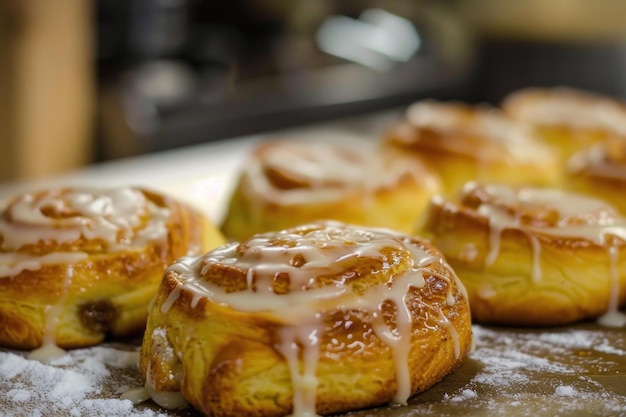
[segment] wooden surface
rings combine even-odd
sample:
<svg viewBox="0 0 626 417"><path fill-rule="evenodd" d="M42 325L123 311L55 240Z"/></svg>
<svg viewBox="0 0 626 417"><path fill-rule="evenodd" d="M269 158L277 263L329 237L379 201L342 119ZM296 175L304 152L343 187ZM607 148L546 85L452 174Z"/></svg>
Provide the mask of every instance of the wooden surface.
<svg viewBox="0 0 626 417"><path fill-rule="evenodd" d="M560 328L538 329L522 329L496 328L474 325L476 347L461 367L428 390L412 397L406 407L381 407L349 413L351 417L471 416L526 416L541 417L568 416L584 417L588 416L609 417L626 416L626 332L622 329L605 329L592 324L580 324ZM0 388L0 415L25 415L34 409L26 409L14 392L30 385L37 386L40 402L55 411L49 415L60 416L70 409L50 407L56 396L62 395L62 382L51 382L48 388L33 383L27 373L4 375ZM73 409L87 412L90 406L89 400L107 400L112 411L119 409L120 387L138 387L143 384L136 366L122 369L95 361L99 366L107 366L111 374L100 381L102 392L88 394L88 399L72 404ZM126 415L140 417L172 416L179 417L196 417L201 415L192 409L178 410L164 410L149 401L131 409ZM0 370L8 355L25 355L25 353L0 349ZM53 374L55 368L67 367L71 361L63 360L61 364L49 365L41 372ZM136 342L126 345L104 344L109 348L122 350L139 348ZM90 349L83 349L71 353L78 358L90 357Z"/></svg>

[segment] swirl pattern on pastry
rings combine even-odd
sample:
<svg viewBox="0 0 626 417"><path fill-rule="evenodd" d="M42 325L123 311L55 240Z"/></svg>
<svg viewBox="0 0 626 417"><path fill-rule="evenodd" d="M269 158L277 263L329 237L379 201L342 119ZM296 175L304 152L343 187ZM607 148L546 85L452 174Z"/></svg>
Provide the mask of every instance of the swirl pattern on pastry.
<svg viewBox="0 0 626 417"><path fill-rule="evenodd" d="M457 367L467 354L471 343L471 326L468 306L463 286L439 252L426 241L384 229L370 229L325 221L278 232L255 235L245 242L226 245L199 257L182 258L168 268L150 315L141 353L141 368L153 400L166 407L176 407L184 402L171 396L178 392L195 408L210 416L242 415L269 416L329 414L391 402L404 405L411 394L425 390Z"/></svg>
<svg viewBox="0 0 626 417"><path fill-rule="evenodd" d="M560 126L566 128L574 128L597 129L618 132L626 135L626 104L614 99L602 95L566 87L556 87L554 88L530 88L517 91L512 93L504 99L502 106L506 112L513 117L535 125L544 126Z"/></svg>
<svg viewBox="0 0 626 417"><path fill-rule="evenodd" d="M549 188L516 187L488 184L468 183L456 202L436 197L420 231L434 243L460 275L468 291L473 319L478 322L518 325L559 325L584 319L599 318L600 324L622 326L626 321L618 309L626 299L626 222L610 204L590 196Z"/></svg>
<svg viewBox="0 0 626 417"><path fill-rule="evenodd" d="M125 335L141 330L147 318L147 304L156 291L165 267L180 256L199 253L223 243L220 234L210 222L193 209L157 193L133 187L121 187L110 189L80 188L59 188L21 194L9 200L0 215L0 345L25 349L44 347L41 351L32 352L34 357L47 354L46 348L57 346L68 348L93 345L101 341L106 334Z"/></svg>
<svg viewBox="0 0 626 417"><path fill-rule="evenodd" d="M222 228L226 236L234 240L245 240L253 234L282 229L320 220L333 220L373 227L385 227L406 232L410 232L428 204L430 197L440 190L440 182L436 174L419 162L415 162L396 154L378 152L364 143L297 142L284 140L264 143L257 147L244 169L231 199L228 212Z"/></svg>
<svg viewBox="0 0 626 417"><path fill-rule="evenodd" d="M486 106L475 106L454 102L440 102L428 100L413 104L407 110L404 119L390 128L384 137L383 146L395 148L419 157L431 164L441 176L446 194L454 194L460 190L465 183L471 180L490 181L513 184L551 185L558 180L559 174L556 156L530 129L508 118L500 110Z"/></svg>
<svg viewBox="0 0 626 417"><path fill-rule="evenodd" d="M503 100L502 108L510 117L535 127L540 136L561 155L562 163L566 164L569 157L578 151L597 143L616 138L626 138L626 104L618 100L605 96L571 88L558 87L556 88L530 88L513 92Z"/></svg>

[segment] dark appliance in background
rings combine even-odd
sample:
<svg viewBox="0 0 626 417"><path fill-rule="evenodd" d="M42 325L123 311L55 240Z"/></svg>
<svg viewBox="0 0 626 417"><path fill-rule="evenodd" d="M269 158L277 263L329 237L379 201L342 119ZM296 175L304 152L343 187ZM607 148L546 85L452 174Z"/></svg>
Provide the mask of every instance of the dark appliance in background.
<svg viewBox="0 0 626 417"><path fill-rule="evenodd" d="M496 103L513 90L529 86L569 86L619 98L626 99L626 0L455 0L456 8L461 20L467 23L480 38L480 45L477 60L479 64L475 88L481 100Z"/></svg>
<svg viewBox="0 0 626 417"><path fill-rule="evenodd" d="M96 5L98 91L97 135L99 160L129 156L364 113L405 105L420 98L471 99L475 62L473 40L463 23L449 10L453 2L430 0L354 1L316 0L232 0L225 2L189 0L97 0Z"/></svg>
<svg viewBox="0 0 626 417"><path fill-rule="evenodd" d="M482 42L479 55L480 68L476 81L476 90L480 91L480 96L483 101L498 103L511 91L530 86L568 86L619 98L626 99L626 45L617 42L581 43L576 42L542 41L527 39L513 39L487 38Z"/></svg>
<svg viewBox="0 0 626 417"><path fill-rule="evenodd" d="M626 1L607 0L233 0L226 2L199 0L96 0L97 66L98 77L97 150L96 160L112 159L376 111L405 105L421 98L452 99L497 104L509 91L530 86L570 86L626 99Z"/></svg>

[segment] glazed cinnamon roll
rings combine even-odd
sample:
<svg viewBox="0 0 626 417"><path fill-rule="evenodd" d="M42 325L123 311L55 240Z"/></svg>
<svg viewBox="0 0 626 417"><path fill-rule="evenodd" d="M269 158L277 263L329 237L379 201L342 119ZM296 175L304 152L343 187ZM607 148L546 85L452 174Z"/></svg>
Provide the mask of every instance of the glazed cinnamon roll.
<svg viewBox="0 0 626 417"><path fill-rule="evenodd" d="M383 148L396 148L405 153L419 157L431 165L441 176L445 194L454 196L467 181L475 180L513 184L548 185L555 184L559 177L558 161L555 154L533 134L530 129L509 119L500 110L485 106L475 106L453 102L422 101L414 104L408 108L403 119L391 127L384 137Z"/></svg>
<svg viewBox="0 0 626 417"><path fill-rule="evenodd" d="M573 155L568 162L565 184L566 187L574 191L589 194L605 200L617 208L622 215L626 215L626 196L624 192L626 188L626 141L608 141L602 144L597 144L587 149L582 150Z"/></svg>
<svg viewBox="0 0 626 417"><path fill-rule="evenodd" d="M392 152L381 153L364 143L297 142L284 140L265 143L258 146L245 166L231 199L222 230L227 237L234 240L244 240L256 233L278 230L320 220L333 220L373 227L385 227L408 233L414 229L416 222L422 214L430 198L441 189L437 175L419 162L414 162Z"/></svg>
<svg viewBox="0 0 626 417"><path fill-rule="evenodd" d="M517 91L506 97L502 104L502 108L510 117L534 126L539 135L560 155L561 162L564 166L571 155L596 143L600 143L612 138L626 138L626 103L601 95L569 88L560 87L558 88L531 88Z"/></svg>
<svg viewBox="0 0 626 417"><path fill-rule="evenodd" d="M536 326L564 324L586 319L598 318L605 325L622 325L626 323L625 316L617 311L626 299L626 222L611 205L601 200L588 196L550 188L517 187L469 183L455 201L442 198L434 199L420 231L438 247L462 279L467 289L473 318L476 322Z"/></svg>
<svg viewBox="0 0 626 417"><path fill-rule="evenodd" d="M150 314L141 352L141 369L146 381L147 394L164 407L175 408L188 403L207 416L270 416L330 414L387 403L405 404L410 395L425 390L457 367L468 353L471 337L469 309L463 287L440 253L424 240L383 229L370 229L333 222L306 225L279 232L255 235L245 242L228 244L201 256L182 258L168 268Z"/></svg>
<svg viewBox="0 0 626 417"><path fill-rule="evenodd" d="M165 267L181 256L201 253L224 242L218 230L197 211L157 193L137 188L124 187L112 189L61 188L21 194L9 200L0 213L0 346L24 349L43 348L32 353L35 358L55 353L55 347L68 348L87 346L101 342L106 335L125 336L144 329L149 301L154 297Z"/></svg>

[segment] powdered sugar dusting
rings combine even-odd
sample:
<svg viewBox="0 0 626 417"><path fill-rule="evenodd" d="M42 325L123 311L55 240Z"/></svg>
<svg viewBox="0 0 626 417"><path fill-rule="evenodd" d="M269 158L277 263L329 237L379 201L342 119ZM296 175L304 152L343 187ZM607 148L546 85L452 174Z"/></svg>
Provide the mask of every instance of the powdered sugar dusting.
<svg viewBox="0 0 626 417"><path fill-rule="evenodd" d="M0 416L65 416L80 417L84 416L141 417L157 417L166 415L149 409L138 409L130 401L118 399L120 393L132 386L142 385L137 366L139 353L135 350L101 347L73 350L66 355L49 363L44 363L27 359L24 352L0 352L0 398L3 398Z"/></svg>
<svg viewBox="0 0 626 417"><path fill-rule="evenodd" d="M573 387L569 385L560 385L562 386L557 386L555 390L555 395L561 397L573 397L580 393Z"/></svg>
<svg viewBox="0 0 626 417"><path fill-rule="evenodd" d="M522 416L537 417L565 415L626 416L626 351L621 348L626 346L626 331L618 329L609 330L593 325L582 325L552 329L524 329L512 330L474 325L475 349L461 367L432 388L410 399L408 409L382 412L375 410L352 413L352 417L392 416L396 417L441 416Z"/></svg>
<svg viewBox="0 0 626 417"><path fill-rule="evenodd" d="M411 398L407 407L385 407L348 413L351 417L477 416L521 416L538 417L563 415L626 416L626 332L622 329L605 329L591 324L551 329L524 329L512 330L474 325L475 349L461 367L433 387ZM195 411L160 411L151 404L135 406L128 400L120 400L119 395L128 389L142 384L137 366L138 352L124 347L104 346L75 350L49 364L28 360L21 354L0 351L0 411L0 417L61 416L79 417L94 416L132 417L199 416Z"/></svg>
<svg viewBox="0 0 626 417"><path fill-rule="evenodd" d="M620 373L625 371L626 352L622 348L626 339L626 334L621 331L576 327L557 329L509 331L474 325L476 348L469 358L479 370L469 381L454 392L446 395L443 402L462 404L471 409L480 410L481 415L555 415L580 411L603 416L626 415L626 387L614 389L623 383L618 381L622 378Z"/></svg>

